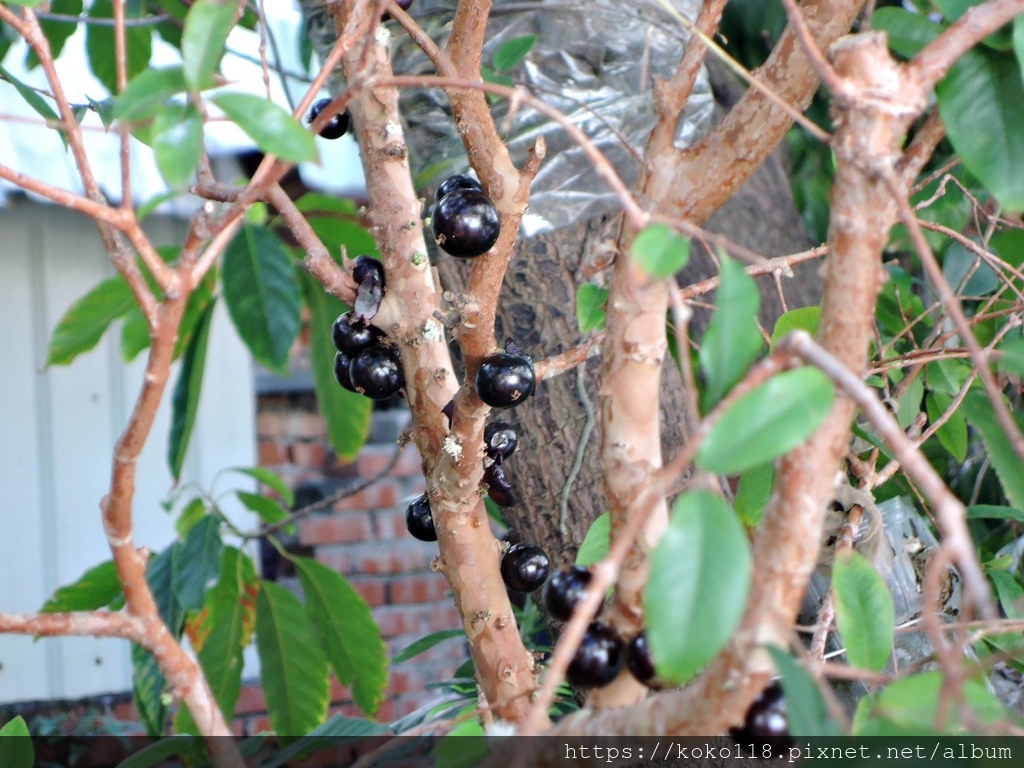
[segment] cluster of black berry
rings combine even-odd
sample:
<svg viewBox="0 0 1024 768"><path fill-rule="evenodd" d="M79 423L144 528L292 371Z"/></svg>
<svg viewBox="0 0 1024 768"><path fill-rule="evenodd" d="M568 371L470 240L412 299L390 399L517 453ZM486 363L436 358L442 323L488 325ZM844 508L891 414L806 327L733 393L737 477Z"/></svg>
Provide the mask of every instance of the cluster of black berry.
<svg viewBox="0 0 1024 768"><path fill-rule="evenodd" d="M500 221L498 213L491 200L484 194L478 181L466 175L454 175L445 180L438 188L435 195L436 204L432 214L432 229L435 240L442 250L456 258L474 258L482 255L491 249L497 241L500 230Z"/></svg>
<svg viewBox="0 0 1024 768"><path fill-rule="evenodd" d="M777 750L787 749L794 743L790 734L783 689L777 680L766 686L752 703L748 710L742 727L730 729L730 735L740 743L769 744Z"/></svg>
<svg viewBox="0 0 1024 768"><path fill-rule="evenodd" d="M398 350L388 342L383 332L367 322L375 315L383 294L385 272L379 261L368 256L358 256L351 273L358 287L355 309L338 316L332 327L332 339L337 350L334 361L334 373L339 384L346 389L376 400L384 400L396 395L404 385L404 375Z"/></svg>
<svg viewBox="0 0 1024 768"><path fill-rule="evenodd" d="M566 677L570 684L578 688L593 688L608 685L618 676L624 664L641 683L652 687L656 686L655 672L645 632L641 632L626 646L612 627L596 619L589 625L567 670ZM557 620L568 621L584 597L592 579L590 571L583 566L576 565L551 575L542 597L542 603L550 616Z"/></svg>

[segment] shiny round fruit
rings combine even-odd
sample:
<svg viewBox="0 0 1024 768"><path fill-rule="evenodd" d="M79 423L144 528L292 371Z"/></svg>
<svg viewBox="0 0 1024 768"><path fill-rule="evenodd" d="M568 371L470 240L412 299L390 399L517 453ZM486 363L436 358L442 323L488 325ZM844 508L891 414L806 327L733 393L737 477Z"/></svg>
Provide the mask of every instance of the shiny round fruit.
<svg viewBox="0 0 1024 768"><path fill-rule="evenodd" d="M517 446L517 435L511 425L503 422L494 422L486 425L484 435L485 452L494 462L500 462L513 454Z"/></svg>
<svg viewBox="0 0 1024 768"><path fill-rule="evenodd" d="M350 380L356 391L374 400L384 400L396 395L404 385L404 377L400 359L397 352L393 348L376 346L364 350L352 359L349 369Z"/></svg>
<svg viewBox="0 0 1024 768"><path fill-rule="evenodd" d="M422 541L437 541L437 535L427 497L424 493L418 497L407 507L406 514L407 529L412 536Z"/></svg>
<svg viewBox="0 0 1024 768"><path fill-rule="evenodd" d="M367 255L360 255L355 258L352 268L352 275L353 279L357 284L361 285L372 275L376 276L382 289L386 285L384 266L379 260Z"/></svg>
<svg viewBox="0 0 1024 768"><path fill-rule="evenodd" d="M645 631L641 631L632 640L627 647L626 664L633 676L640 682L649 685L654 681L655 669Z"/></svg>
<svg viewBox="0 0 1024 768"><path fill-rule="evenodd" d="M510 507L515 505L516 501L514 490L505 475L502 465L498 463L492 463L484 469L483 481L487 488L487 496L500 507Z"/></svg>
<svg viewBox="0 0 1024 768"><path fill-rule="evenodd" d="M502 557L500 565L501 574L506 587L514 591L524 593L531 592L542 586L549 573L549 561L545 552L539 547L533 544L519 543L511 546Z"/></svg>
<svg viewBox="0 0 1024 768"><path fill-rule="evenodd" d="M349 311L339 316L332 327L332 339L336 349L351 357L370 347L375 346L384 334L374 326L363 323L354 317L353 313Z"/></svg>
<svg viewBox="0 0 1024 768"><path fill-rule="evenodd" d="M769 744L779 750L787 748L793 744L790 734L785 701L782 688L778 681L772 681L751 704L741 728L731 730L731 735L742 743Z"/></svg>
<svg viewBox="0 0 1024 768"><path fill-rule="evenodd" d="M435 202L439 201L448 194L458 189L469 189L478 191L482 191L481 183L469 175L456 174L447 178L437 189L435 193Z"/></svg>
<svg viewBox="0 0 1024 768"><path fill-rule="evenodd" d="M543 595L543 604L548 614L557 620L568 621L576 608L583 599L592 577L591 572L582 566L574 565L567 569L555 572L551 577L545 587Z"/></svg>
<svg viewBox="0 0 1024 768"><path fill-rule="evenodd" d="M535 390L536 376L532 362L527 356L505 352L499 352L484 359L477 372L475 380L477 393L482 401L493 408L501 409L513 407L524 401Z"/></svg>
<svg viewBox="0 0 1024 768"><path fill-rule="evenodd" d="M573 686L579 688L591 688L605 686L617 677L623 665L623 650L621 640L612 628L600 622L595 621L590 624L566 672L566 679Z"/></svg>
<svg viewBox="0 0 1024 768"><path fill-rule="evenodd" d="M349 111L345 110L340 113L333 115L319 133L321 137L327 139L337 139L341 137L348 131L350 124L350 116ZM316 101L311 107L306 121L311 124L330 103L333 99L327 98Z"/></svg>
<svg viewBox="0 0 1024 768"><path fill-rule="evenodd" d="M339 384L345 389L352 392L356 392L349 373L351 358L339 350L334 357L334 375Z"/></svg>
<svg viewBox="0 0 1024 768"><path fill-rule="evenodd" d="M470 189L457 189L445 195L435 206L432 215L432 232L441 250L457 258L473 258L485 254L496 243L500 229L499 215L491 200L481 191Z"/></svg>

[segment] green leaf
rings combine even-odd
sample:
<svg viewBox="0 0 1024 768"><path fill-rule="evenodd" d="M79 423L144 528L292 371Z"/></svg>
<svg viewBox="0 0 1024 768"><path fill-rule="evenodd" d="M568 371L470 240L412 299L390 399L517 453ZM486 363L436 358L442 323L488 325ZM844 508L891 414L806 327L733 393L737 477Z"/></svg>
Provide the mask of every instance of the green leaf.
<svg viewBox="0 0 1024 768"><path fill-rule="evenodd" d="M1012 43L1018 64L1022 71L1022 75L1024 75L1024 17L1019 16L1013 21L1012 36Z"/></svg>
<svg viewBox="0 0 1024 768"><path fill-rule="evenodd" d="M35 754L33 744L28 727L24 719L19 715L10 720L0 728L0 764L6 768L33 768L35 761Z"/></svg>
<svg viewBox="0 0 1024 768"><path fill-rule="evenodd" d="M824 422L834 399L834 388L831 381L817 368L804 367L781 373L744 395L732 404L714 425L698 451L696 462L704 469L717 474L734 475L783 455L805 441Z"/></svg>
<svg viewBox="0 0 1024 768"><path fill-rule="evenodd" d="M369 399L348 391L339 386L333 374L333 362L335 351L330 335L331 324L346 309L345 305L327 292L309 273L300 272L301 283L305 300L310 310L310 353L313 381L319 410L326 422L328 439L332 448L341 459L348 461L354 460L368 436L373 405Z"/></svg>
<svg viewBox="0 0 1024 768"><path fill-rule="evenodd" d="M934 22L925 15L894 7L884 7L876 10L871 19L872 29L883 30L887 33L889 49L905 58L913 58L928 44L936 39L946 26Z"/></svg>
<svg viewBox="0 0 1024 768"><path fill-rule="evenodd" d="M389 727L370 720L334 715L311 731L303 739L277 751L273 758L260 764L260 768L279 768L292 760L306 756L318 750L335 747L371 736L393 735L394 732Z"/></svg>
<svg viewBox="0 0 1024 768"><path fill-rule="evenodd" d="M164 696L166 681L155 660L149 652L133 642L131 649L131 657L133 673L133 700L140 719L150 738L158 738L164 734L167 711L167 705Z"/></svg>
<svg viewBox="0 0 1024 768"><path fill-rule="evenodd" d="M211 300L200 320L193 338L184 354L172 398L172 420L169 434L168 455L168 463L175 481L180 479L182 467L187 450L199 405L205 366L208 341L213 318L214 302Z"/></svg>
<svg viewBox="0 0 1024 768"><path fill-rule="evenodd" d="M172 588L172 571L176 554L180 551L180 546L177 542L151 557L147 564L146 575L147 581L161 616L164 622L175 637L179 637L184 623L185 611L178 601Z"/></svg>
<svg viewBox="0 0 1024 768"><path fill-rule="evenodd" d="M61 119L59 115L41 95L14 76L0 65L0 78L9 82L36 113L45 120L52 123L60 123ZM67 144L66 134L58 129L58 133L66 148Z"/></svg>
<svg viewBox="0 0 1024 768"><path fill-rule="evenodd" d="M183 508L175 522L175 530L179 537L185 538L194 525L204 518L208 513L208 509L206 503L202 497L195 497Z"/></svg>
<svg viewBox="0 0 1024 768"><path fill-rule="evenodd" d="M204 605L207 589L215 583L220 573L220 564L223 545L220 535L220 519L213 515L208 515L190 528L173 560L171 582L173 592L179 603L186 609L199 609Z"/></svg>
<svg viewBox="0 0 1024 768"><path fill-rule="evenodd" d="M803 330L813 336L817 331L820 322L821 310L820 306L814 306L791 310L783 314L777 321L771 337L771 345L773 349L781 339L794 330Z"/></svg>
<svg viewBox="0 0 1024 768"><path fill-rule="evenodd" d="M158 114L153 124L152 147L159 170L170 188L179 191L184 191L188 188L200 159L203 143L203 124L201 115L193 105L187 105L180 109L169 109Z"/></svg>
<svg viewBox="0 0 1024 768"><path fill-rule="evenodd" d="M943 675L938 669L902 678L883 688L876 696L867 698L863 704L866 712L876 718L883 719L894 725L909 729L913 733L930 733L936 719L937 706L942 699ZM1006 712L1000 703L988 690L984 683L977 679L970 679L964 682L962 689L965 704L981 724L993 724L1006 716ZM944 734L954 734L960 730L960 707L948 707ZM860 735L870 732L862 718L858 717L854 722L855 734Z"/></svg>
<svg viewBox="0 0 1024 768"><path fill-rule="evenodd" d="M279 240L271 231L245 223L224 251L222 271L223 292L230 316L240 336L255 358L266 367L281 372L286 368L290 351L301 327L299 290L292 261Z"/></svg>
<svg viewBox="0 0 1024 768"><path fill-rule="evenodd" d="M962 411L958 409L953 412L948 420L937 430L936 435L944 448L960 463L965 462L968 446L968 433L966 419ZM943 392L933 391L926 396L925 404L929 422L933 423L939 419L952 404L953 398Z"/></svg>
<svg viewBox="0 0 1024 768"><path fill-rule="evenodd" d="M288 484L274 472L264 467L234 467L227 470L246 475L253 478L258 482L267 486L281 497L286 505L290 507L295 504L294 494Z"/></svg>
<svg viewBox="0 0 1024 768"><path fill-rule="evenodd" d="M744 610L750 583L751 561L749 544L743 528L732 509L719 497L703 490L684 493L675 503L668 529L652 553L650 575L644 594L648 636L659 679L669 683L682 684L696 675L718 653L737 626Z"/></svg>
<svg viewBox="0 0 1024 768"><path fill-rule="evenodd" d="M841 727L828 716L825 703L818 688L810 674L786 652L775 646L769 645L767 649L781 675L781 683L786 704L786 713L790 734L795 737L819 737L843 735Z"/></svg>
<svg viewBox="0 0 1024 768"><path fill-rule="evenodd" d="M992 405L984 393L976 390L969 393L962 403L963 412L970 423L977 427L980 432L985 445L988 458L996 471L1008 500L1014 508L1024 509L1024 475L1021 471L1020 460L1017 456L1007 435L998 422Z"/></svg>
<svg viewBox="0 0 1024 768"><path fill-rule="evenodd" d="M433 754L433 768L474 768L483 765L488 752L488 744L481 724L477 718L471 717L461 721L454 727L438 742ZM458 713L457 718L464 716L473 709L468 706Z"/></svg>
<svg viewBox="0 0 1024 768"><path fill-rule="evenodd" d="M184 92L187 87L182 67L177 66L165 68L146 69L130 80L125 89L114 101L113 118L122 121L131 122L143 120L154 117L162 111L166 102L175 95Z"/></svg>
<svg viewBox="0 0 1024 768"><path fill-rule="evenodd" d="M983 183L1003 206L1015 211L1024 210L1024 176L1016 171L1024 164L1024 131L1019 130L1024 121L1024 82L1019 64L1014 59L985 48L975 48L963 55L936 88L940 112L949 139L967 169Z"/></svg>
<svg viewBox="0 0 1024 768"><path fill-rule="evenodd" d="M302 584L307 610L321 647L325 652L333 670L343 684L351 686L353 699L363 712L372 716L383 701L388 675L388 664L385 643L366 603L341 574L310 558L294 557L293 561Z"/></svg>
<svg viewBox="0 0 1024 768"><path fill-rule="evenodd" d="M603 559L608 555L610 548L610 541L611 531L609 514L605 512L596 518L589 528L577 553L575 564L589 567Z"/></svg>
<svg viewBox="0 0 1024 768"><path fill-rule="evenodd" d="M750 468L740 476L734 501L735 509L742 522L749 527L754 527L760 522L773 488L775 474L774 465L770 462Z"/></svg>
<svg viewBox="0 0 1024 768"><path fill-rule="evenodd" d="M90 68L98 80L113 94L117 93L117 71L116 66L114 26L107 24L87 24L86 29L86 51ZM152 27L145 25L125 27L126 54L126 74L129 81L148 67L152 50ZM113 20L113 0L93 0L89 8L88 18L98 20ZM139 18L142 11L141 4L135 5L130 3L125 5L125 18Z"/></svg>
<svg viewBox="0 0 1024 768"><path fill-rule="evenodd" d="M397 664L413 658L427 651L442 642L452 638L459 637L465 638L465 632L460 629L438 630L412 643L399 652L392 660L392 664Z"/></svg>
<svg viewBox="0 0 1024 768"><path fill-rule="evenodd" d="M340 255L343 247L349 254L363 254L380 256L375 242L369 232L356 221L347 219L329 217L321 215L307 215L307 222L324 244L334 259L340 262ZM302 199L310 197L308 193Z"/></svg>
<svg viewBox="0 0 1024 768"><path fill-rule="evenodd" d="M1010 507L990 505L973 505L967 508L967 519L998 519L1011 520L1024 523L1024 511Z"/></svg>
<svg viewBox="0 0 1024 768"><path fill-rule="evenodd" d="M630 249L631 256L643 272L654 279L663 279L673 276L685 266L690 256L690 239L679 234L666 224L650 224L635 236Z"/></svg>
<svg viewBox="0 0 1024 768"><path fill-rule="evenodd" d="M67 365L78 355L90 350L98 343L112 322L126 313L136 304L127 282L120 274L101 282L74 303L59 320L50 341L47 365Z"/></svg>
<svg viewBox="0 0 1024 768"><path fill-rule="evenodd" d="M706 414L739 381L762 350L764 343L757 325L760 297L756 284L739 263L721 254L721 279L711 320L702 340L699 358L707 384L702 393L702 407Z"/></svg>
<svg viewBox="0 0 1024 768"><path fill-rule="evenodd" d="M191 7L186 17L181 42L181 49L185 78L192 89L200 89L212 85L212 77L219 64L224 52L226 40L233 26L236 4L226 0L198 0Z"/></svg>
<svg viewBox="0 0 1024 768"><path fill-rule="evenodd" d="M893 643L894 627L894 604L886 583L866 558L853 550L843 550L836 555L832 582L835 598L836 619L849 662L854 667L882 671L888 662Z"/></svg>
<svg viewBox="0 0 1024 768"><path fill-rule="evenodd" d="M33 8L41 4L44 0L5 0L5 3L16 6L26 7Z"/></svg>
<svg viewBox="0 0 1024 768"><path fill-rule="evenodd" d="M529 34L512 38L500 46L495 52L492 58L492 63L495 71L502 72L512 69L524 59L536 43L537 35Z"/></svg>
<svg viewBox="0 0 1024 768"><path fill-rule="evenodd" d="M59 588L41 609L41 613L48 613L78 611L91 611L106 607L122 595L122 590L114 562L110 560L90 568L73 583Z"/></svg>
<svg viewBox="0 0 1024 768"><path fill-rule="evenodd" d="M222 93L210 99L266 153L275 155L282 160L296 162L317 161L318 154L313 135L304 126L282 107L262 97L243 93Z"/></svg>
<svg viewBox="0 0 1024 768"><path fill-rule="evenodd" d="M125 362L131 362L144 350L151 346L151 340L149 324L141 309L135 306L126 313L121 327L121 333L120 350L122 358Z"/></svg>
<svg viewBox="0 0 1024 768"><path fill-rule="evenodd" d="M989 576L995 588L1000 605L1003 611L1009 619L1019 620L1024 617L1024 588L1012 574L1004 570L990 571Z"/></svg>
<svg viewBox="0 0 1024 768"><path fill-rule="evenodd" d="M312 625L300 601L286 588L271 582L261 581L256 618L256 642L261 671L261 680L264 688L271 725L280 738L304 736L326 717L330 697L327 660L318 642Z"/></svg>
<svg viewBox="0 0 1024 768"><path fill-rule="evenodd" d="M271 525L279 522L289 516L290 512L282 507L276 500L258 494L237 490L236 495L242 504L248 509L256 514L264 522Z"/></svg>
<svg viewBox="0 0 1024 768"><path fill-rule="evenodd" d="M606 304L609 292L607 289L588 283L584 283L577 289L576 304L578 322L581 334L586 334L594 330L598 330L604 327L606 319Z"/></svg>
<svg viewBox="0 0 1024 768"><path fill-rule="evenodd" d="M1024 337L1016 334L1010 334L1002 339L996 348L1001 354L997 361L999 371L1013 374L1017 376L1024 376Z"/></svg>

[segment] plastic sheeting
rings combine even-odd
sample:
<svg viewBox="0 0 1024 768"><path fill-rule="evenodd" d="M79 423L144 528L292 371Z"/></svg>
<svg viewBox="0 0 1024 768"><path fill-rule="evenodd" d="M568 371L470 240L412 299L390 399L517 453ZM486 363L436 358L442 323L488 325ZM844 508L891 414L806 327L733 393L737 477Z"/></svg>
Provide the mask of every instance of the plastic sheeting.
<svg viewBox="0 0 1024 768"><path fill-rule="evenodd" d="M651 92L654 77L669 77L680 60L688 35L681 23L662 6L669 4L689 19L695 17L700 0L629 1L615 0L515 2L494 2L482 61L491 65L495 52L512 39L535 34L536 42L522 62L506 74L562 113L589 136L628 184L637 176L638 160L655 121ZM534 182L524 228L526 234L566 226L618 207L617 201L583 153L558 124L524 106L507 119L507 101L496 101L492 109L517 164L521 164L538 136L546 138L547 156ZM423 187L468 166L463 144L455 129L444 93L438 89L409 89L402 96L402 112L417 180ZM709 128L714 105L706 75L700 75L677 131L677 143L685 147ZM418 0L411 10L418 22L441 44L446 43L457 0ZM395 72L404 75L435 74L434 67L393 21L386 26L394 31L392 60ZM324 57L336 38L333 21L322 3L302 4L315 49Z"/></svg>

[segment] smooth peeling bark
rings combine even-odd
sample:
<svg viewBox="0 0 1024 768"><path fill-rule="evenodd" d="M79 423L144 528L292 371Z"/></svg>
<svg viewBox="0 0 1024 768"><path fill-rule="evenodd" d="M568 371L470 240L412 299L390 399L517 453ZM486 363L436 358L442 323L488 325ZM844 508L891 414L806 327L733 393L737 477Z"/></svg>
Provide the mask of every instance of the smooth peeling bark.
<svg viewBox="0 0 1024 768"><path fill-rule="evenodd" d="M742 623L720 655L693 684L682 690L657 694L633 707L599 712L586 711L566 717L553 729L553 733L592 736L613 733L664 735L709 735L740 723L748 705L774 670L765 648L766 643L786 647L806 584L817 558L824 513L847 448L854 411L853 401L838 394L831 414L808 442L782 459L773 493L753 543L754 579ZM831 256L826 260L825 295L817 341L846 366L860 375L865 371L874 320L875 301L883 278L880 255L897 212L881 174L893 173L907 127L926 106L926 92L889 55L883 33L869 33L845 38L833 47L834 65L845 86L835 115L837 171L832 190L829 241Z"/></svg>
<svg viewBox="0 0 1024 768"><path fill-rule="evenodd" d="M479 685L494 717L515 723L529 710L529 695L536 687L534 660L522 642L499 570L500 545L491 532L479 485L482 475L482 454L462 446L482 445L483 420L487 412L468 387L459 391L442 325L433 315L440 308L438 292L427 257L422 222L422 206L413 184L398 109L398 94L395 88L357 89L349 105L360 143L369 200L370 229L379 247L388 279L385 298L375 321L399 344L406 378L407 399L413 416L412 436L423 460L440 552L436 567L447 577L467 635ZM369 77L392 77L386 48L378 37L365 56L362 42L344 53L342 63L349 83ZM348 1L334 12L340 35L357 28L367 10L364 4ZM441 409L458 394L456 417L451 434Z"/></svg>

